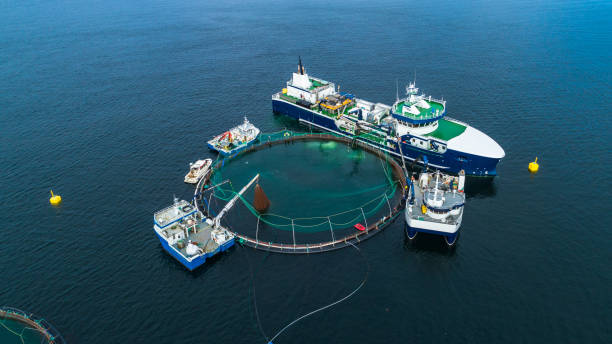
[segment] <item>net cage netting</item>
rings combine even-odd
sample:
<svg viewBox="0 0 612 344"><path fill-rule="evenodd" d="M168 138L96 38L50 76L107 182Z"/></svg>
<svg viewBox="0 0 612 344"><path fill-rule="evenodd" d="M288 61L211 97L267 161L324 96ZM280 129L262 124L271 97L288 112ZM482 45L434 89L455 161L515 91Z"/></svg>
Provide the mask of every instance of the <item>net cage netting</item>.
<svg viewBox="0 0 612 344"><path fill-rule="evenodd" d="M64 344L65 341L58 331L48 322L43 318L13 307L3 306L0 309L0 343L6 344L15 343L28 344L32 343L43 344Z"/></svg>
<svg viewBox="0 0 612 344"><path fill-rule="evenodd" d="M285 130L271 134L263 134L249 148L231 156L217 158L209 180L198 185L194 196L200 210L213 218L230 201L236 197L235 205L221 218L221 224L236 234L239 241L253 247L276 252L303 253L326 251L346 246L363 240L379 232L394 219L400 211L405 187L405 177L399 164L390 156L359 141L328 133L297 133ZM256 187L261 189L270 201L270 208L260 212L256 209L254 197ZM255 175L259 175L258 181L240 196L239 192Z"/></svg>

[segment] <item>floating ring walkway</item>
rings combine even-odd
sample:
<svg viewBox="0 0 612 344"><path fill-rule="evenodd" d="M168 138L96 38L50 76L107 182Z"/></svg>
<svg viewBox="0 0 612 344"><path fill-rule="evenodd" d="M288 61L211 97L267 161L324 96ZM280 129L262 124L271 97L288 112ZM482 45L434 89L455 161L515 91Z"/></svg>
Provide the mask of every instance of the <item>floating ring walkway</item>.
<svg viewBox="0 0 612 344"><path fill-rule="evenodd" d="M366 222L365 230L357 232L337 238L332 227L331 220L328 219L330 224L330 241L307 244L299 244L295 242L295 230L293 230L293 244L264 241L238 233L228 228L241 242L253 248L271 252L300 254L325 252L357 244L379 233L395 220L397 216L403 209L403 202L406 190L406 179L401 166L392 158L387 160L391 167L392 174L399 183L401 192L396 192L392 198L385 196L389 211L372 223ZM275 134L259 140L259 142L232 156L216 162L214 169L222 168L226 159L231 159L239 155L256 151L279 144L289 144L296 141L320 141L325 140L339 142L350 146L357 147L374 154L381 159L388 158L383 152L358 141L337 135L325 133L295 133L286 130ZM211 203L203 197L205 192L215 187L204 188L211 174L197 184L194 194L194 203L200 212L208 214L207 204Z"/></svg>
<svg viewBox="0 0 612 344"><path fill-rule="evenodd" d="M4 306L0 308L0 324L4 326L9 331L19 337L23 337L23 333L17 333L4 325L3 320L8 319L23 324L25 329L33 330L39 332L42 337L42 340L46 340L46 343L53 344L64 344L66 343L60 334L52 325L42 318L36 316L13 307Z"/></svg>

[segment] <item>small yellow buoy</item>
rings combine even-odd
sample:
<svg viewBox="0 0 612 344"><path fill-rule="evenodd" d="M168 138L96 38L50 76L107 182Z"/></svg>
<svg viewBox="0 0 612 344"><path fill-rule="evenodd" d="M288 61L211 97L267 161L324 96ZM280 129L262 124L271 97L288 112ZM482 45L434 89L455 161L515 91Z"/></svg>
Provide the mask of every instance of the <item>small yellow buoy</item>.
<svg viewBox="0 0 612 344"><path fill-rule="evenodd" d="M282 94L287 94L287 88L283 88L282 90Z"/></svg>
<svg viewBox="0 0 612 344"><path fill-rule="evenodd" d="M422 213L425 214L426 214L427 210L427 207L424 205L422 205L421 208Z"/></svg>
<svg viewBox="0 0 612 344"><path fill-rule="evenodd" d="M49 200L50 204L55 205L59 205L57 204L61 203L61 196L52 194L54 193L52 191L51 189L51 196Z"/></svg>
<svg viewBox="0 0 612 344"><path fill-rule="evenodd" d="M538 165L537 160L538 158L536 156L535 161L529 163L528 168L528 170L532 173L536 173L539 169L539 163Z"/></svg>

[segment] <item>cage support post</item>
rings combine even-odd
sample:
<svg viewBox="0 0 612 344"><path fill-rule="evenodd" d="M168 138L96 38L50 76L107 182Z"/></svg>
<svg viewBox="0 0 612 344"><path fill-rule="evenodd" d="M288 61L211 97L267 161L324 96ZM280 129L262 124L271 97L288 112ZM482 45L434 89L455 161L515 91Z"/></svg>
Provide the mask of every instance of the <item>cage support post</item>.
<svg viewBox="0 0 612 344"><path fill-rule="evenodd" d="M258 244L258 230L259 226L260 218L261 217L257 216L257 220L256 235L256 248Z"/></svg>
<svg viewBox="0 0 612 344"><path fill-rule="evenodd" d="M390 212L390 216L392 216L392 208L391 208L389 200L386 194L386 192L384 195L389 207Z"/></svg>
<svg viewBox="0 0 612 344"><path fill-rule="evenodd" d="M364 221L366 229L366 233L368 233L368 229L367 220L365 214L362 207L361 209L360 207L363 217L364 217Z"/></svg>
<svg viewBox="0 0 612 344"><path fill-rule="evenodd" d="M295 234L294 225L294 221L292 218L292 226L293 240L293 244L295 250L296 245Z"/></svg>
<svg viewBox="0 0 612 344"><path fill-rule="evenodd" d="M336 247L335 246L335 240L333 232L332 224L329 215L328 218L330 229L331 234L332 238L332 246Z"/></svg>

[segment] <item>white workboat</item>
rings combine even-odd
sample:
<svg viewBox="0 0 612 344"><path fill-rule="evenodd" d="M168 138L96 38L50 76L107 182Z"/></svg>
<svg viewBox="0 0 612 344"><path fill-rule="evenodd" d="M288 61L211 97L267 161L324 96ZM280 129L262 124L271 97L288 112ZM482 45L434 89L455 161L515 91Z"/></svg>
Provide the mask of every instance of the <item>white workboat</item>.
<svg viewBox="0 0 612 344"><path fill-rule="evenodd" d="M450 246L454 245L459 235L465 201L464 187L465 181L465 173L461 170L458 177L444 174L440 172L430 173L426 171L420 174L417 181L414 176L409 180L410 189L405 213L406 225L406 234L410 240L414 239L418 232L434 234L443 236L446 242Z"/></svg>
<svg viewBox="0 0 612 344"><path fill-rule="evenodd" d="M190 170L188 174L184 178L185 183L196 184L205 176L211 171L212 159L201 159L203 160L198 160L194 163L190 163Z"/></svg>

